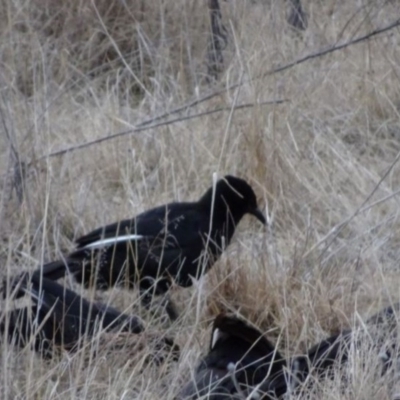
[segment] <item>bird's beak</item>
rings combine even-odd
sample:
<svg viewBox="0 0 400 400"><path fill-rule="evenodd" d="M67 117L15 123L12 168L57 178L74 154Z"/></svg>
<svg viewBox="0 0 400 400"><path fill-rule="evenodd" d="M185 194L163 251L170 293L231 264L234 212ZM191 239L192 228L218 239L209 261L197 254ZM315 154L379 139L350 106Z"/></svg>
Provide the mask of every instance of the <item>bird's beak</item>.
<svg viewBox="0 0 400 400"><path fill-rule="evenodd" d="M266 225L266 219L264 215L263 214L260 209L256 208L251 210L250 209L249 213L257 218L262 224Z"/></svg>

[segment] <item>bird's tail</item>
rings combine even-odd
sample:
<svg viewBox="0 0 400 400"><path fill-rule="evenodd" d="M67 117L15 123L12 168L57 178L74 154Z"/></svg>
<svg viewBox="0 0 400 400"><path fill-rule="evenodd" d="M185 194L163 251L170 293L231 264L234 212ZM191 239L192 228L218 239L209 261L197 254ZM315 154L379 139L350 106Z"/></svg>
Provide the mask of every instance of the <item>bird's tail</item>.
<svg viewBox="0 0 400 400"><path fill-rule="evenodd" d="M28 279L32 275L36 278L43 277L52 280L57 280L63 277L69 273L74 274L81 270L82 264L76 260L67 258L65 259L55 261L44 264L32 273L24 272L16 276L4 280L0 290L3 298L7 298L10 297L16 299L22 297L25 293L23 289L25 286Z"/></svg>
<svg viewBox="0 0 400 400"><path fill-rule="evenodd" d="M81 271L82 266L81 262L78 261L71 258L66 259L58 260L44 264L33 273L34 275L41 276L48 279L53 280L57 280L63 277L68 274L72 274L73 275L79 271Z"/></svg>

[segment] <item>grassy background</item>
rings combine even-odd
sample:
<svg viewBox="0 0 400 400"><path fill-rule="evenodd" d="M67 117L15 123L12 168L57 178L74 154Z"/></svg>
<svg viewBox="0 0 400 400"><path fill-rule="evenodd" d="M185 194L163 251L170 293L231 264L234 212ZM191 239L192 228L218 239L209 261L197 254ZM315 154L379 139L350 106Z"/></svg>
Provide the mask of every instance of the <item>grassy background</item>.
<svg viewBox="0 0 400 400"><path fill-rule="evenodd" d="M256 190L260 204L270 218L267 230L250 217L244 218L230 247L208 276L191 290L173 290L184 318L170 328L154 316L146 319L151 330L174 336L182 349L181 362L156 366L144 363L153 343L142 339L118 352L97 349L98 356L90 359L91 351L44 361L28 350L20 352L3 343L0 358L0 386L2 399L172 399L194 368L198 356L207 349L210 321L221 310L235 311L267 333L287 355L304 351L308 346L399 299L399 200L395 195L400 185L398 158L400 147L400 37L398 28L366 42L261 79L251 80L267 71L338 42L343 42L388 24L400 17L397 1L305 1L310 26L304 34L293 32L286 22L286 5L277 0L263 1L238 0L220 3L230 42L224 51L225 69L219 81L210 86L205 83L207 41L209 26L207 3L195 0L129 0L123 1L33 0L29 2L4 0L0 5L0 152L1 180L0 203L0 257L2 274L31 269L71 249L74 238L90 230L172 200L195 200L212 184L212 174L233 174L246 178ZM132 128L137 124L213 90L244 81L249 82L195 106L194 112L282 98L287 102L209 115L128 135L60 156L46 157L49 153ZM374 355L355 354L349 366L350 376L344 388L337 379L316 385L308 394L314 399L391 399L395 389L382 383L376 372ZM116 290L108 294L92 294L125 310L144 314L137 302L137 294ZM18 184L17 157L23 166L24 186Z"/></svg>

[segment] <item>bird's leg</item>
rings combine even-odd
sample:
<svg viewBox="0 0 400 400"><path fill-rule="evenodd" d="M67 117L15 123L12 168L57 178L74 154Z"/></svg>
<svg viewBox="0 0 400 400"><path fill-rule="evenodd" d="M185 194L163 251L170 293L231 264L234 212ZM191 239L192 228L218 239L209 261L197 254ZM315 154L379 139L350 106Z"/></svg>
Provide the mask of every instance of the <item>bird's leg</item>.
<svg viewBox="0 0 400 400"><path fill-rule="evenodd" d="M230 377L240 399L245 399L248 397L244 395L235 374L237 365L231 362L230 362L227 367Z"/></svg>
<svg viewBox="0 0 400 400"><path fill-rule="evenodd" d="M173 301L171 300L169 295L167 294L166 294L163 299L162 303L165 308L165 310L170 320L170 321L174 321L178 319L179 315L179 313Z"/></svg>
<svg viewBox="0 0 400 400"><path fill-rule="evenodd" d="M152 293L148 291L149 290L143 291L141 289L140 293L141 303L146 310L150 310L151 308L153 298Z"/></svg>
<svg viewBox="0 0 400 400"><path fill-rule="evenodd" d="M175 304L171 301L169 294L164 294L162 297L160 304L162 309L165 309L170 321L175 321L179 317L179 313L176 308ZM147 310L151 310L153 302L153 291L149 290L151 291L142 291L141 294L141 302L145 309Z"/></svg>
<svg viewBox="0 0 400 400"><path fill-rule="evenodd" d="M148 310L150 310L152 305L154 296L162 296L161 301L157 301L159 307L166 311L167 314L170 321L175 321L179 316L179 314L174 303L171 300L169 295L170 281L167 279L160 279L156 280L150 277L145 277L147 278L142 279L140 286L141 300L143 306Z"/></svg>

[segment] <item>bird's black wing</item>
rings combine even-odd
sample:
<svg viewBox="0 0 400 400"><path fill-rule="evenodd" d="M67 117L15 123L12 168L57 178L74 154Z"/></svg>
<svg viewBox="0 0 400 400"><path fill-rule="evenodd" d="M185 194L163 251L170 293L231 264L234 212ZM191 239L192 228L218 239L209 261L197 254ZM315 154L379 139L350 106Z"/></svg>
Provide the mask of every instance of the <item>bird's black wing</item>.
<svg viewBox="0 0 400 400"><path fill-rule="evenodd" d="M171 277L182 287L192 286L192 277L198 279L211 267L223 249L222 242L223 231L221 226L210 226L210 215L200 208L196 207L196 203L177 203L170 206L166 224L161 231L155 236L148 240L143 240L137 244L136 254L138 258L138 265L143 266L143 276L159 277L160 272ZM138 227L145 225L146 221L138 218ZM225 244L229 244L228 239Z"/></svg>
<svg viewBox="0 0 400 400"><path fill-rule="evenodd" d="M10 280L4 279L4 280L0 291L5 299L9 294L15 298L19 298L24 296L28 290L27 285L28 281L32 279L32 285L31 289L36 291L40 289L39 281L41 277L55 281L63 277L68 272L72 275L82 270L82 260L71 258L66 258L44 264L34 271L32 275L28 272L24 272L14 277L11 277ZM45 285L47 288L47 292L50 293L58 288L49 285L51 284L45 281Z"/></svg>
<svg viewBox="0 0 400 400"><path fill-rule="evenodd" d="M96 242L107 239L114 239L118 237L131 236L137 235L139 240L141 235L144 238L155 238L164 236L167 231L172 234L181 231L185 231L196 230L203 225L204 217L200 212L196 212L195 203L170 203L144 212L140 214L135 218L123 220L94 230L76 240L77 248L83 248ZM182 235L183 240L186 236Z"/></svg>
<svg viewBox="0 0 400 400"><path fill-rule="evenodd" d="M135 234L140 235L137 231L136 219L134 218L120 221L94 230L83 236L76 239L76 243L78 248L83 248L89 245L98 241L111 238L115 238L119 236L123 236Z"/></svg>
<svg viewBox="0 0 400 400"><path fill-rule="evenodd" d="M95 249L102 249L107 252L105 259L112 260L113 265L126 265L127 259L131 269L131 278L137 271L141 277L154 279L171 276L182 286L189 286L193 283L189 276L198 277L207 239L207 234L209 230L209 216L196 207L196 203L172 203L143 213L131 220L127 220L98 229L81 238L77 242L79 247L77 252L71 254L66 263L70 270L74 270L74 259L80 259L82 251L89 252ZM66 266L55 265L45 269L49 276L54 275L57 279ZM99 275L106 277L105 281L110 282L118 278L108 276L110 270L108 266ZM211 239L208 246L212 249L211 254L215 254L215 242ZM123 274L121 267L113 269L113 274ZM90 253L84 256L90 259ZM147 286L144 282L142 286Z"/></svg>

